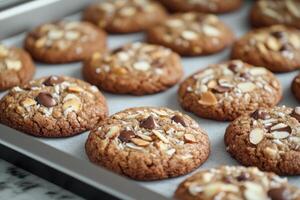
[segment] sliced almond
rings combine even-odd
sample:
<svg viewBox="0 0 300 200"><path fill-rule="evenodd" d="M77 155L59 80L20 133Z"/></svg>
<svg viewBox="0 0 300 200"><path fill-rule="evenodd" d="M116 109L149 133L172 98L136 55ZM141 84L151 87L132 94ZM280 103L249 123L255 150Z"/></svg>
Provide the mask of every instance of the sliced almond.
<svg viewBox="0 0 300 200"><path fill-rule="evenodd" d="M79 93L84 91L84 89L78 86L69 86L68 89L69 92L72 92Z"/></svg>
<svg viewBox="0 0 300 200"><path fill-rule="evenodd" d="M290 133L289 135L289 132L283 131L275 131L271 133L273 138L278 139L284 139L288 137L289 137Z"/></svg>
<svg viewBox="0 0 300 200"><path fill-rule="evenodd" d="M149 145L150 143L150 142L137 138L132 138L131 141L135 144L139 146L140 146L144 147Z"/></svg>
<svg viewBox="0 0 300 200"><path fill-rule="evenodd" d="M176 151L177 150L173 148L168 150L167 149L166 154L168 154L170 156L172 156Z"/></svg>
<svg viewBox="0 0 300 200"><path fill-rule="evenodd" d="M148 141L152 141L152 138L150 136L143 134L137 134L138 136L144 140Z"/></svg>
<svg viewBox="0 0 300 200"><path fill-rule="evenodd" d="M205 92L201 94L201 98L198 102L199 104L208 106L215 105L218 103L217 99L213 93L209 91L207 92Z"/></svg>
<svg viewBox="0 0 300 200"><path fill-rule="evenodd" d="M300 18L300 4L291 0L286 0L285 3L286 3L286 7L287 7L291 14L298 18Z"/></svg>
<svg viewBox="0 0 300 200"><path fill-rule="evenodd" d="M76 40L80 37L80 33L77 31L67 31L65 34L65 38L68 40Z"/></svg>
<svg viewBox="0 0 300 200"><path fill-rule="evenodd" d="M268 54L268 50L267 49L263 43L257 43L256 46L260 52L261 53L264 55Z"/></svg>
<svg viewBox="0 0 300 200"><path fill-rule="evenodd" d="M256 183L251 182L247 182L244 184L246 189L245 188L244 195L246 200L256 200L261 199L261 200L265 199L269 199L268 198L264 189L262 186Z"/></svg>
<svg viewBox="0 0 300 200"><path fill-rule="evenodd" d="M249 135L249 139L252 144L256 145L258 144L263 140L265 132L264 130L259 128L256 128L252 130Z"/></svg>
<svg viewBox="0 0 300 200"><path fill-rule="evenodd" d="M197 141L194 135L190 134L185 134L184 137L185 141L188 142L192 143L196 143Z"/></svg>
<svg viewBox="0 0 300 200"><path fill-rule="evenodd" d="M134 62L133 68L137 69L135 70L145 71L149 70L151 66L150 65L148 62L144 61L140 61L135 63Z"/></svg>
<svg viewBox="0 0 300 200"><path fill-rule="evenodd" d="M187 40L196 40L198 38L198 34L196 32L187 30L185 32L184 30L181 34L182 38L183 38Z"/></svg>
<svg viewBox="0 0 300 200"><path fill-rule="evenodd" d="M23 102L22 100L22 105L25 107L29 107L37 104L37 103L34 99L30 98L26 98Z"/></svg>
<svg viewBox="0 0 300 200"><path fill-rule="evenodd" d="M8 55L9 51L5 46L1 45L0 46L0 57L4 57Z"/></svg>
<svg viewBox="0 0 300 200"><path fill-rule="evenodd" d="M127 7L125 7L121 9L119 13L123 16L128 17L129 16L133 16L136 12L136 11L135 7L129 6Z"/></svg>
<svg viewBox="0 0 300 200"><path fill-rule="evenodd" d="M267 70L265 68L259 67L253 67L255 68L251 68L249 72L250 72L250 74L255 76L259 75L263 75L267 73Z"/></svg>
<svg viewBox="0 0 300 200"><path fill-rule="evenodd" d="M171 19L166 21L166 25L170 27L176 28L180 27L184 25L183 21L179 19Z"/></svg>
<svg viewBox="0 0 300 200"><path fill-rule="evenodd" d="M158 131L156 130L151 131L162 141L165 143L169 143L169 140L162 134Z"/></svg>
<svg viewBox="0 0 300 200"><path fill-rule="evenodd" d="M221 32L215 27L210 25L204 24L202 28L203 32L205 35L214 37L219 36Z"/></svg>
<svg viewBox="0 0 300 200"><path fill-rule="evenodd" d="M112 126L112 128L111 126L109 130L106 134L106 137L109 138L113 138L120 132L120 128L117 126Z"/></svg>
<svg viewBox="0 0 300 200"><path fill-rule="evenodd" d="M277 51L279 51L281 47L281 45L278 41L278 40L273 37L269 37L266 42L267 46L270 50Z"/></svg>
<svg viewBox="0 0 300 200"><path fill-rule="evenodd" d="M17 71L21 69L22 67L22 62L19 60L5 59L5 62L7 69L11 70L15 70Z"/></svg>
<svg viewBox="0 0 300 200"><path fill-rule="evenodd" d="M208 82L207 87L210 88L215 88L217 86L217 82L214 80L212 80Z"/></svg>
<svg viewBox="0 0 300 200"><path fill-rule="evenodd" d="M250 82L245 82L243 83L239 83L237 86L243 93L250 92L254 90L255 88L256 90L256 85L254 83Z"/></svg>
<svg viewBox="0 0 300 200"><path fill-rule="evenodd" d="M48 32L48 38L52 40L57 40L62 38L64 34L64 32L60 30L52 30Z"/></svg>
<svg viewBox="0 0 300 200"><path fill-rule="evenodd" d="M66 111L70 112L73 111L78 112L80 110L81 104L80 100L76 99L71 99L67 101L63 104L63 110Z"/></svg>
<svg viewBox="0 0 300 200"><path fill-rule="evenodd" d="M218 193L222 191L227 192L231 192L235 193L239 192L239 188L236 186L231 184L227 184L219 182L214 182L216 183L211 183L205 186L203 192L204 196L207 198L211 198L215 196Z"/></svg>
<svg viewBox="0 0 300 200"><path fill-rule="evenodd" d="M167 151L168 147L166 144L161 141L158 142L154 144L162 151Z"/></svg>

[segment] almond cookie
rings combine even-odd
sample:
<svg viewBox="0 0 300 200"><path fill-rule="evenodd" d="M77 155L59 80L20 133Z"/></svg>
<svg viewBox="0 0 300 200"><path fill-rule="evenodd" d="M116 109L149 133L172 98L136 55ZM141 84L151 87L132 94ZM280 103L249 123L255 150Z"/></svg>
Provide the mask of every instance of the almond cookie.
<svg viewBox="0 0 300 200"><path fill-rule="evenodd" d="M163 91L177 83L183 75L183 71L180 59L178 55L167 48L155 45L151 45L144 43L134 43L126 45L106 54L95 53L92 58L86 61L83 68L83 74L86 80L104 90L114 93L125 94L142 95L155 93Z"/></svg>
<svg viewBox="0 0 300 200"><path fill-rule="evenodd" d="M159 44L170 48L181 55L186 56L193 56L211 54L218 52L224 49L232 43L234 39L234 35L230 28L222 22L214 15L209 15L198 13L186 13L184 14L177 14L172 16L166 20L148 30L147 39L150 43Z"/></svg>
<svg viewBox="0 0 300 200"><path fill-rule="evenodd" d="M255 67L238 60L234 60L223 63L212 65L204 69L197 72L189 77L181 84L178 92L179 96L179 100L183 108L196 114L201 117L217 120L233 120L245 112L247 113L255 111L258 107L271 107L277 104L281 98L282 94L280 82L277 79L271 72L264 68L259 67Z"/></svg>
<svg viewBox="0 0 300 200"><path fill-rule="evenodd" d="M143 31L162 20L166 17L167 14L163 6L156 2L151 0L105 0L96 4L93 4L86 8L83 15L83 19L97 25L102 28L111 33L129 33Z"/></svg>
<svg viewBox="0 0 300 200"><path fill-rule="evenodd" d="M296 29L286 27L279 25L274 26L255 30L250 32L234 43L231 55L233 59L240 59L248 63L258 66L263 66L274 72L286 72L294 70L300 67L300 31Z"/></svg>
<svg viewBox="0 0 300 200"><path fill-rule="evenodd" d="M139 180L153 180L169 178L187 174L205 162L209 155L210 149L209 139L207 135L192 118L177 111L174 111L167 108L141 107L137 108L130 108L115 114L103 121L99 123L98 129L94 129L90 134L86 143L86 152L90 160L96 164L107 168L115 172L128 177Z"/></svg>
<svg viewBox="0 0 300 200"><path fill-rule="evenodd" d="M225 138L226 149L230 154L242 164L246 166L255 166L265 171L271 171L281 175L300 175L300 169L300 106L294 109L283 106L281 107L267 108L263 109L261 108L250 114L245 114L230 124L226 131Z"/></svg>
<svg viewBox="0 0 300 200"><path fill-rule="evenodd" d="M300 0L262 0L255 2L255 3L252 9L250 17L252 25L256 27L268 26L278 24L284 24L288 26L297 27L295 28L300 28Z"/></svg>
<svg viewBox="0 0 300 200"><path fill-rule="evenodd" d="M8 89L12 87L26 83L30 80L31 80L34 75L35 71L35 67L33 63L31 58L28 53L21 49L12 47L11 48L0 44L0 91Z"/></svg>
<svg viewBox="0 0 300 200"><path fill-rule="evenodd" d="M286 178L281 178L273 173L263 172L254 167L228 166L221 166L219 167L201 171L188 178L180 184L175 193L176 199L181 200L300 200L300 190L288 183Z"/></svg>
<svg viewBox="0 0 300 200"><path fill-rule="evenodd" d="M292 88L292 92L299 102L300 100L300 74L298 74L294 79L292 83L291 90Z"/></svg>
<svg viewBox="0 0 300 200"><path fill-rule="evenodd" d="M243 1L241 0L161 0L161 4L162 2L166 7L172 11L179 12L185 12L192 11L206 13L224 13L232 11L237 9L241 6Z"/></svg>
<svg viewBox="0 0 300 200"><path fill-rule="evenodd" d="M34 80L25 85L19 87L15 87L5 96L0 100L0 122L8 126L31 135L45 137L62 137L71 136L93 128L96 124L107 116L108 110L104 97L97 88L83 81L74 78L62 76L51 76Z"/></svg>
<svg viewBox="0 0 300 200"><path fill-rule="evenodd" d="M65 63L83 60L91 56L93 52L98 51L103 52L106 48L106 34L101 30L97 28L93 25L89 23L85 22L75 22L59 21L61 22L51 23L45 24L38 27L28 34L25 40L25 46L26 50L30 53L35 60L47 63Z"/></svg>

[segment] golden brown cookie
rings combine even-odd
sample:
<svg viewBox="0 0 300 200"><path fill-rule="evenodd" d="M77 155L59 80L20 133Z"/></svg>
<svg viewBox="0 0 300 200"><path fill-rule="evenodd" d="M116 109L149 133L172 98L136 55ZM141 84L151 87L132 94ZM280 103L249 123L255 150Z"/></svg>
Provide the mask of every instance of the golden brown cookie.
<svg viewBox="0 0 300 200"><path fill-rule="evenodd" d="M245 114L230 124L226 131L225 138L226 150L236 159L242 164L246 166L255 166L265 171L271 171L281 175L300 175L300 169L300 106L294 109L283 106L282 107L266 108L267 109L260 108L251 114Z"/></svg>
<svg viewBox="0 0 300 200"><path fill-rule="evenodd" d="M232 43L234 39L234 35L230 28L221 21L215 15L211 15L198 13L185 13L183 14L177 14L170 17L166 20L159 24L149 29L147 33L147 40L152 43L165 46L184 56L193 56L211 54L218 52L226 48Z"/></svg>
<svg viewBox="0 0 300 200"><path fill-rule="evenodd" d="M70 62L79 61L89 58L95 51L104 52L106 48L106 34L101 30L97 28L93 25L87 22L74 22L60 21L60 22L44 24L38 27L28 34L25 40L25 48L31 55L35 60L47 63L66 63Z"/></svg>
<svg viewBox="0 0 300 200"><path fill-rule="evenodd" d="M264 68L259 67L255 67L238 60L234 60L223 63L212 65L204 69L197 72L186 79L180 86L178 93L181 106L186 110L194 113L201 117L217 120L233 120L243 114L255 111L258 107L273 107L279 102L282 96L281 85L277 78L269 71Z"/></svg>
<svg viewBox="0 0 300 200"><path fill-rule="evenodd" d="M252 64L257 66L261 66L265 67L274 72L286 72L294 70L300 68L300 31L296 29L292 28L288 28L280 25L275 25L267 28L263 28L252 31L248 33L244 36L234 43L231 55L232 59L240 59L247 63Z"/></svg>
<svg viewBox="0 0 300 200"><path fill-rule="evenodd" d="M178 200L300 200L300 190L288 183L286 178L282 178L272 173L263 172L254 167L249 167L249 168L238 166L221 166L219 167L201 171L188 178L180 184L175 193L175 198Z"/></svg>
<svg viewBox="0 0 300 200"><path fill-rule="evenodd" d="M84 63L83 71L83 75L86 80L91 83L98 86L99 88L113 93L124 94L142 95L155 93L163 91L176 84L180 80L183 75L183 69L181 64L180 57L169 49L160 46L143 43L132 43L121 47L107 54L103 54L95 53L93 57Z"/></svg>
<svg viewBox="0 0 300 200"><path fill-rule="evenodd" d="M162 7L159 3L152 0L106 0L101 2L91 5L85 9L83 16L83 20L89 21L110 33L129 33L143 31L155 24L159 22L165 18L167 14L163 6Z"/></svg>
<svg viewBox="0 0 300 200"><path fill-rule="evenodd" d="M92 129L96 124L107 116L108 110L104 96L101 93L97 88L83 81L74 78L62 76L51 76L34 80L27 84L19 87L15 87L5 96L0 100L0 121L1 123L18 130L35 136L46 137L65 137L70 136Z"/></svg>
<svg viewBox="0 0 300 200"><path fill-rule="evenodd" d="M35 67L33 63L31 58L28 53L21 49L13 47L7 47L3 45L0 45L0 91L8 89L15 86L24 84L31 80L34 75L35 71Z"/></svg>
<svg viewBox="0 0 300 200"><path fill-rule="evenodd" d="M237 9L242 5L243 0L161 0L160 2L164 4L169 10L176 12L187 12L192 11L206 13L224 13L236 10Z"/></svg>
<svg viewBox="0 0 300 200"><path fill-rule="evenodd" d="M210 149L210 143L207 135L199 126L195 121L188 116L176 111L165 108L143 107L137 108L130 108L115 114L103 121L99 123L98 129L94 129L90 134L86 143L86 152L90 160L96 164L107 168L117 173L134 179L143 180L152 180L163 179L183 175L190 172L205 162L209 155Z"/></svg>
<svg viewBox="0 0 300 200"><path fill-rule="evenodd" d="M300 100L300 74L298 74L294 79L292 83L291 88L293 94L299 102Z"/></svg>
<svg viewBox="0 0 300 200"><path fill-rule="evenodd" d="M283 24L289 26L295 27L296 28L300 28L300 0L259 0L261 1L256 1L252 9L250 17L251 22L253 26L257 27L268 26L278 24Z"/></svg>

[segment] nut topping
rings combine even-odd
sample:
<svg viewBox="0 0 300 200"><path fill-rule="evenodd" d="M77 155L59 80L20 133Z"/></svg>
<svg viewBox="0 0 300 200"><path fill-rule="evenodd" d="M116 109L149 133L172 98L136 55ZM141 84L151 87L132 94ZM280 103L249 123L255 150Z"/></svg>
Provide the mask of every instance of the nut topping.
<svg viewBox="0 0 300 200"><path fill-rule="evenodd" d="M130 131L124 130L122 131L121 131L119 136L118 139L119 139L123 142L127 143L131 141L133 137L134 138L135 137L135 133L134 132L129 130Z"/></svg>
<svg viewBox="0 0 300 200"><path fill-rule="evenodd" d="M194 135L190 134L186 134L185 133L184 138L187 143L196 143L197 141Z"/></svg>
<svg viewBox="0 0 300 200"><path fill-rule="evenodd" d="M269 117L271 116L267 113L261 110L257 110L251 114L251 117L255 119L255 120L262 119L263 120L271 118Z"/></svg>
<svg viewBox="0 0 300 200"><path fill-rule="evenodd" d="M57 84L62 83L64 81L63 78L62 78L58 76L50 76L50 77L46 79L43 83L45 86L53 86Z"/></svg>
<svg viewBox="0 0 300 200"><path fill-rule="evenodd" d="M36 98L36 100L39 104L44 106L47 107L52 107L56 105L56 101L55 101L50 93L46 92L40 92Z"/></svg>
<svg viewBox="0 0 300 200"><path fill-rule="evenodd" d="M256 128L252 130L249 135L249 139L252 144L256 145L258 144L263 140L264 136L264 130L259 128Z"/></svg>
<svg viewBox="0 0 300 200"><path fill-rule="evenodd" d="M149 145L150 143L150 142L137 138L132 138L131 141L135 144L139 146L140 146L144 147Z"/></svg>
<svg viewBox="0 0 300 200"><path fill-rule="evenodd" d="M144 120L140 123L140 127L147 129L154 129L156 125L154 118L151 116L148 117L148 118Z"/></svg>
<svg viewBox="0 0 300 200"><path fill-rule="evenodd" d="M176 115L172 117L171 120L173 120L175 122L180 124L185 127L187 126L183 118L179 115Z"/></svg>
<svg viewBox="0 0 300 200"><path fill-rule="evenodd" d="M169 140L161 133L159 131L153 130L153 132L159 139L165 143L169 143Z"/></svg>
<svg viewBox="0 0 300 200"><path fill-rule="evenodd" d="M300 107L295 107L292 113L291 112L291 117L293 117L299 121L300 123Z"/></svg>
<svg viewBox="0 0 300 200"><path fill-rule="evenodd" d="M269 196L271 200L290 200L290 195L289 191L285 188L283 187L279 187L281 188L273 188L269 190L267 194L268 194L268 198Z"/></svg>
<svg viewBox="0 0 300 200"><path fill-rule="evenodd" d="M275 131L282 132L286 132L290 133L292 132L291 127L283 123L278 123L280 124L277 124L273 126L270 128L271 132Z"/></svg>
<svg viewBox="0 0 300 200"><path fill-rule="evenodd" d="M213 93L209 91L201 94L201 98L198 102L203 105L210 106L214 105L218 103L217 99Z"/></svg>

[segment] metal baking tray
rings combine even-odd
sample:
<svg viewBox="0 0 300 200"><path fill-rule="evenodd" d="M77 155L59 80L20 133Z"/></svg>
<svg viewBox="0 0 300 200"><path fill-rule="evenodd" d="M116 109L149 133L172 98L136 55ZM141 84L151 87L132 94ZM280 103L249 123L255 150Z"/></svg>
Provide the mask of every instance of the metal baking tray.
<svg viewBox="0 0 300 200"><path fill-rule="evenodd" d="M144 182L131 180L108 171L105 169L91 164L85 154L84 146L88 133L84 133L73 137L60 139L46 139L33 137L22 133L2 125L0 125L0 156L44 177L76 192L87 198L95 198L104 195L103 199L115 198L124 199L171 199L176 188L180 182L192 173L181 177L158 181ZM162 106L181 111L186 112L181 109L177 100L178 85L162 93L140 97L124 95L117 95L104 93L109 106L110 114L117 112L126 108L140 106ZM31 6L34 8L21 13L16 13L16 18L11 17L6 21L2 18L0 12L0 27L6 27L7 31L5 33L0 29L0 34L5 35L22 30L12 24L12 31L9 22L20 20L23 16L23 21L27 21L26 15L41 19L37 22L25 24L27 28L43 21L49 21L64 15L60 8L57 11L57 16L54 10L62 5L66 6L70 5L65 15L76 10L84 8L84 5L90 2L86 0L65 0L61 1L53 0L48 0L54 4L43 6ZM211 143L211 153L209 159L200 167L196 171L224 164L233 165L239 165L225 150L225 146L223 142L223 138L228 122L217 122L200 118L190 113L187 113L198 122L208 133ZM243 7L238 11L228 14L220 15L221 19L227 23L234 31L237 37L242 35L251 29L248 24L248 13L252 3L251 1L246 1ZM217 63L229 59L230 48L220 53L210 56L187 58L183 58L182 62L184 66L185 77L200 69L205 67L210 64ZM67 75L82 79L81 70L82 63L77 63L58 65L49 65L40 63L36 63L37 67L35 78L53 74L60 75ZM292 79L296 76L297 72L278 74L277 75L283 86L284 97L280 104L283 105L296 106L298 104L290 91L290 86ZM109 48L115 48L123 44L135 41L141 41L145 38L143 33L119 35L109 35ZM21 33L11 37L7 37L0 42L8 45L12 45L21 46L26 33ZM287 177L291 183L300 187L300 181L299 176ZM67 17L74 20L80 20L80 12ZM96 196L82 194L82 191L93 191ZM65 183L59 182L57 176L61 178L67 178ZM48 10L43 16L41 10ZM14 24L22 24L21 21ZM6 93L0 93L1 97ZM107 193L96 193L100 191Z"/></svg>

